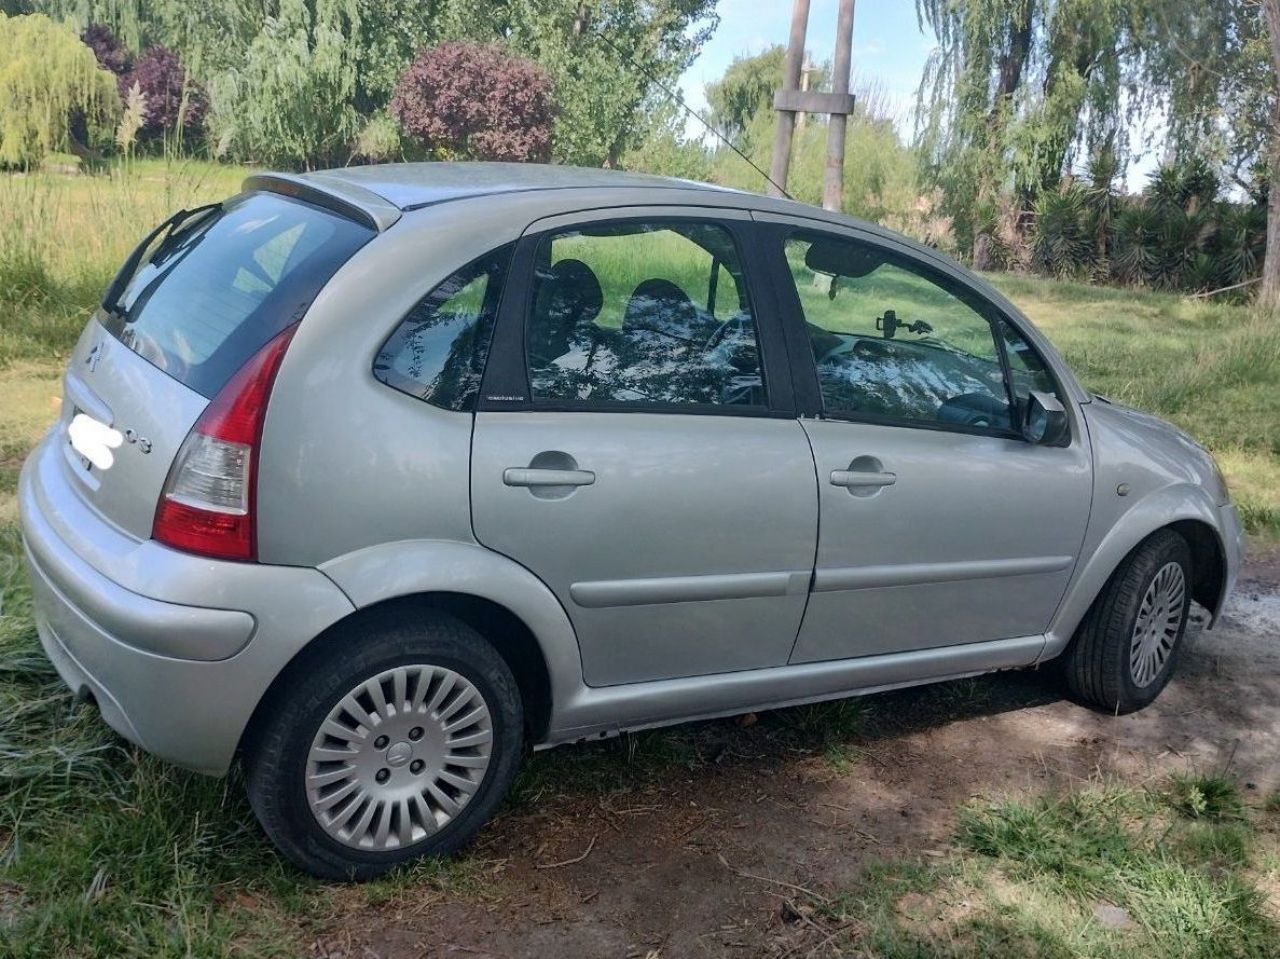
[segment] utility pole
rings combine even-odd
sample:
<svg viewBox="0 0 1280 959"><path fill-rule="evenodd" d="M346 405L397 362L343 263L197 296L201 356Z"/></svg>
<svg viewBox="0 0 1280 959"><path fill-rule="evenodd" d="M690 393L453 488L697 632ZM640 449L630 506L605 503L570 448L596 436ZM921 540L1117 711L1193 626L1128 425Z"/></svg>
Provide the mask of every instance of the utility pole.
<svg viewBox="0 0 1280 959"><path fill-rule="evenodd" d="M828 125L827 144L823 194L823 208L832 211L840 211L842 206L843 184L843 165L845 153L847 113L833 112ZM840 0L832 76L832 93L848 97L851 72L851 51L855 0Z"/></svg>
<svg viewBox="0 0 1280 959"><path fill-rule="evenodd" d="M825 113L831 116L828 133L828 150L823 193L824 207L839 211L841 204L846 118L854 110L854 98L849 91L854 0L841 0L840 5L833 80L834 92L817 92L800 88L805 39L810 4L808 0L794 0L789 40L784 63L783 87L775 92L773 105L778 117L770 173L769 194L783 196L788 175L793 136L798 115L805 113Z"/></svg>
<svg viewBox="0 0 1280 959"><path fill-rule="evenodd" d="M794 0L788 45L785 56L782 93L798 93L799 89L810 4L808 0ZM782 197L788 177L793 134L795 126L797 109L793 107L779 109L770 173L769 194Z"/></svg>

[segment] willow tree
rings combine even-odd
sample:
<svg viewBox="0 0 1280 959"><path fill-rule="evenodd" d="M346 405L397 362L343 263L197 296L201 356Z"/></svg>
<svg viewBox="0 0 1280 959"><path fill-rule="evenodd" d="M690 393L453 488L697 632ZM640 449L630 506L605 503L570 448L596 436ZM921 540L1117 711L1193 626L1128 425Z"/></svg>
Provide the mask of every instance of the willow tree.
<svg viewBox="0 0 1280 959"><path fill-rule="evenodd" d="M0 165L27 167L39 163L46 154L60 150L86 154L88 145L77 141L71 132L73 123L83 123L87 129L110 125L121 108L115 76L100 68L91 49L80 41L76 29L39 14L9 17L0 12Z"/></svg>
<svg viewBox="0 0 1280 959"><path fill-rule="evenodd" d="M1156 103L1138 92L1145 63L1140 14L1163 0L917 0L918 13L936 32L940 43L930 62L921 89L924 105L921 139L937 180L946 189L959 230L971 238L975 260L982 266L998 198L1009 198L1024 218L1042 192L1056 190L1065 173L1080 162L1104 154L1125 164L1129 124Z"/></svg>
<svg viewBox="0 0 1280 959"><path fill-rule="evenodd" d="M921 87L922 106L918 138L931 173L944 190L960 243L970 249L979 268L989 266L987 243L993 228L998 197L1011 187L1009 156L1013 139L1012 124L1018 113L1017 99L1022 89L1035 38L1043 23L1043 0L917 0L918 16L933 29L939 44L927 64Z"/></svg>
<svg viewBox="0 0 1280 959"><path fill-rule="evenodd" d="M358 88L360 48L354 39L360 34L361 4L355 0L281 0L277 15L267 18L246 52L242 66L216 74L209 83L213 112L209 122L216 150L247 160L305 168L342 164L363 124L355 105Z"/></svg>

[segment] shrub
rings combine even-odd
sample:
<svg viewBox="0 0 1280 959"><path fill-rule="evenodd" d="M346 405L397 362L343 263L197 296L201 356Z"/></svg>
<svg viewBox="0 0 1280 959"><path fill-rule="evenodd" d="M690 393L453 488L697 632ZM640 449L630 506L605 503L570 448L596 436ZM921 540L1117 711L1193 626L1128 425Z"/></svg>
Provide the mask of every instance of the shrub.
<svg viewBox="0 0 1280 959"><path fill-rule="evenodd" d="M139 58L130 71L121 76L119 81L121 96L127 101L131 91L137 87L143 99L143 121L138 135L144 140L181 129L186 134L195 134L202 125L207 106L203 91L191 81L177 55L164 46L157 45L151 47Z"/></svg>
<svg viewBox="0 0 1280 959"><path fill-rule="evenodd" d="M394 118L385 112L381 111L368 118L357 138L353 152L353 159L373 163L390 161L401 155L402 147L399 129Z"/></svg>
<svg viewBox="0 0 1280 959"><path fill-rule="evenodd" d="M399 80L389 107L405 133L441 157L517 161L545 160L549 156L554 109L551 78L537 63L510 54L501 44L482 44L462 41L449 42L421 51Z"/></svg>
<svg viewBox="0 0 1280 959"><path fill-rule="evenodd" d="M1036 202L1036 236L1032 253L1032 263L1038 271L1062 277L1075 276L1090 264L1093 252L1086 219L1086 198L1080 184L1068 183L1060 192L1042 194Z"/></svg>

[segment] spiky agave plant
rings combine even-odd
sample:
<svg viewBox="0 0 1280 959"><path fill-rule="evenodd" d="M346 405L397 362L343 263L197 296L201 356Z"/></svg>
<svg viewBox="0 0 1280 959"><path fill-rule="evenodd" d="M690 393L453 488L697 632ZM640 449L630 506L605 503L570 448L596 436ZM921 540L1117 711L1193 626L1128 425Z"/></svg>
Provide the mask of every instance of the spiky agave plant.
<svg viewBox="0 0 1280 959"><path fill-rule="evenodd" d="M1077 183L1072 182L1063 186L1059 191L1042 193L1036 202L1035 238L1032 254L1032 265L1038 271L1062 277L1077 275L1092 263L1092 246L1086 222L1084 189Z"/></svg>
<svg viewBox="0 0 1280 959"><path fill-rule="evenodd" d="M1220 210L1213 255L1221 284L1225 286L1243 282L1257 275L1261 268L1266 246L1266 207L1256 204L1245 206L1234 204L1223 204Z"/></svg>
<svg viewBox="0 0 1280 959"><path fill-rule="evenodd" d="M1190 210L1177 206L1168 206L1159 211L1159 227L1157 235L1157 258L1152 278L1156 287L1177 291L1187 285L1187 272L1190 266L1204 250L1214 231L1213 207L1197 207L1193 204Z"/></svg>
<svg viewBox="0 0 1280 959"><path fill-rule="evenodd" d="M1111 267L1113 277L1124 283L1141 286L1151 285L1159 258L1159 231L1160 215L1154 207L1142 201L1134 201L1125 205L1116 216L1113 232Z"/></svg>

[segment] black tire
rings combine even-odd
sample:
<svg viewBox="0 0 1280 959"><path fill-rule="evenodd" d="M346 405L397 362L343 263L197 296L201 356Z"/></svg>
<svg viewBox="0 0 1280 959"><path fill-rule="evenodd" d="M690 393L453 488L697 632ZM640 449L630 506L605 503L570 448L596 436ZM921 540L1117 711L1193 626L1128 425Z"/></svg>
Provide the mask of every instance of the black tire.
<svg viewBox="0 0 1280 959"><path fill-rule="evenodd" d="M319 878L358 881L372 879L411 859L452 853L473 837L492 815L509 788L522 758L523 708L517 684L505 660L479 633L455 618L435 611L424 611L410 616L378 617L324 641L315 649L306 651L290 670L246 750L247 791L251 807L268 837L289 861ZM318 729L336 703L362 681L399 666L426 664L451 670L473 683L488 708L493 731L488 767L469 803L434 834L398 849L386 851L359 850L338 841L323 830L309 804L305 785L308 755Z"/></svg>
<svg viewBox="0 0 1280 959"><path fill-rule="evenodd" d="M1156 532L1134 549L1119 566L1094 602L1064 658L1063 671L1069 689L1076 699L1095 708L1114 714L1125 714L1142 709L1156 699L1174 673L1182 649L1188 618L1192 577L1192 556L1187 542L1178 533L1167 529ZM1130 658L1134 629L1144 596L1157 574L1171 562L1181 565L1184 583L1181 622L1167 657L1152 681L1143 686L1135 684Z"/></svg>

